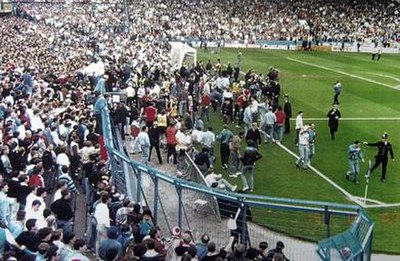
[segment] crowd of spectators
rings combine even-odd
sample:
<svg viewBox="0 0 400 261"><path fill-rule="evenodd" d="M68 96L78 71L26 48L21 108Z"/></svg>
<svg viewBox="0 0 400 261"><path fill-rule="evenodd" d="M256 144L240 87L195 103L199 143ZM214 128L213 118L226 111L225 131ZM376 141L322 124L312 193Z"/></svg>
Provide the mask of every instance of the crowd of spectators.
<svg viewBox="0 0 400 261"><path fill-rule="evenodd" d="M132 0L128 2L128 10L124 11L124 1L105 1L101 6L79 0L75 5L60 5L49 12L45 12L33 5L24 6L31 15L39 19L44 19L49 23L70 28L87 32L93 31L94 25L111 30L121 30L129 18L131 32L134 36L139 37L150 35L154 38L174 40L196 39L202 41L220 41L241 40L250 43L260 40L306 40L313 39L319 41L353 41L381 42L385 46L399 40L399 2L394 0L376 1L349 0L328 2L316 0L310 1L242 1L234 0L226 2L216 1L151 1L138 1ZM68 23L58 23L57 12L67 13L63 17Z"/></svg>
<svg viewBox="0 0 400 261"><path fill-rule="evenodd" d="M267 245L264 241L257 249L234 243L234 236L226 248L219 250L206 234L197 245L189 231L185 232L175 229L171 240L162 242L160 229L152 224L151 210L127 199L112 187L102 132L101 110L110 110L115 125L119 126L123 138L131 135L129 152L142 154L143 163L149 164L152 150L156 151L159 164L176 164L178 177L183 175L185 152L197 151L193 156L194 162L207 177L208 185L235 191L236 187L212 171L216 159L214 144L220 142L221 164L230 177L242 176L243 191L254 190L253 174L255 162L262 156L257 150L264 138L264 143L281 142L283 131L290 132L291 108L289 98L285 97L283 105L279 80L279 71L272 68L264 75L251 70L246 73L243 81L239 81L240 63L223 67L221 61L201 63L191 66L174 67L169 56L170 46L157 38L179 39L189 37L210 40L214 35L223 40L288 39L299 38L318 27L318 35L331 39L379 37L394 40L398 37L398 18L395 14L396 3L380 2L365 11L363 4L370 7L371 3L352 1L347 6L334 3L314 8L319 2L293 1L289 3L274 2L199 2L198 6L188 2L163 2L131 1L128 13L132 28L127 30L123 3L92 4L79 2L71 4L20 4L16 13L18 17L0 18L0 88L1 166L0 201L0 252L6 260L88 260L85 254L88 247L101 260L128 259L152 260L173 259L238 259L285 260L282 242L278 242L276 249L267 251ZM80 191L84 191L90 219L86 240L73 237L75 199ZM210 112L222 111L224 128L218 135L214 134L210 119ZM346 23L346 27L336 27L338 16L344 21L353 17L356 11L365 13L369 20L357 15L357 25ZM127 98L126 104L113 101L107 91L124 91ZM305 19L309 25L314 21L310 29L300 26L299 19ZM243 130L234 135L230 122ZM245 139L247 147L242 153L241 148Z"/></svg>

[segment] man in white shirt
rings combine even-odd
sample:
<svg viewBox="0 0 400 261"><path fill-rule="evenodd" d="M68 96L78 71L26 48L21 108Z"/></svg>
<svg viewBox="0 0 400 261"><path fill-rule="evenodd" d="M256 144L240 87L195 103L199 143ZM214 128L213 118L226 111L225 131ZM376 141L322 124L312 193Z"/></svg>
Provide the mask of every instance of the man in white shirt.
<svg viewBox="0 0 400 261"><path fill-rule="evenodd" d="M299 168L300 168L300 164L301 165L303 169L307 169L307 167L309 163L309 131L308 133L309 126L304 126L299 132L299 141L298 145L299 149L299 158L296 162L296 167Z"/></svg>
<svg viewBox="0 0 400 261"><path fill-rule="evenodd" d="M220 189L227 189L231 191L235 191L237 188L237 186L235 185L231 185L227 180L223 179L221 174L215 174L211 168L209 171L209 173L205 178L206 182L209 187L216 187Z"/></svg>
<svg viewBox="0 0 400 261"><path fill-rule="evenodd" d="M94 215L95 220L96 218L97 224L97 228L96 226L97 231L96 244L96 253L98 253L99 244L104 240L107 239L107 230L110 226L110 214L109 209L107 204L108 204L111 198L110 198L108 194L102 196L101 201L95 208Z"/></svg>
<svg viewBox="0 0 400 261"><path fill-rule="evenodd" d="M296 122L295 127L296 130L295 143L297 147L299 140L299 135L300 131L303 127L304 126L303 123L303 112L301 111L299 111L295 122Z"/></svg>
<svg viewBox="0 0 400 261"><path fill-rule="evenodd" d="M138 136L137 141L140 146L142 153L142 162L146 165L148 165L149 159L150 140L148 133L148 128L147 126L143 126L141 131Z"/></svg>

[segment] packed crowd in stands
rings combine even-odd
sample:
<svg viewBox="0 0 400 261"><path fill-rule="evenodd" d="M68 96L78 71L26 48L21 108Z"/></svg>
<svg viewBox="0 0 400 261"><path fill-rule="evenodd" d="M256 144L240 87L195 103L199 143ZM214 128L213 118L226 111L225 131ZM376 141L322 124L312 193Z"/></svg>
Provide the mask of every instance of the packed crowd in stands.
<svg viewBox="0 0 400 261"><path fill-rule="evenodd" d="M133 26L131 33L125 30L123 5L119 3L109 7L77 5L21 4L18 8L18 17L0 18L0 126L1 130L0 241L0 252L4 260L90 260L86 255L88 247L100 260L189 260L193 259L204 260L287 260L282 251L284 244L279 241L274 249L268 249L267 242L261 242L258 248L248 248L231 238L227 246L221 249L205 233L197 243L189 232L174 227L171 240L163 242L160 234L168 234L152 224L152 211L120 195L111 184L107 158L102 133L100 112L104 109L110 110L114 123L120 127L123 139L127 128L132 131L129 152L142 153L143 163L148 164L153 148L160 164L176 164L178 176L184 176L182 161L186 151L198 151L193 156L195 163L207 177L209 185L233 190L237 189L212 171L215 162L214 143L220 142L222 165L231 177L241 176L244 191L255 189L252 175L255 162L262 156L257 150L262 141L279 143L283 137L283 131L290 132L288 120L291 116L289 97L281 98L278 70L271 68L265 75L249 70L241 82L239 78L240 54L236 65L223 68L221 61L201 63L176 69L168 56L170 45L154 40L159 37L171 38L194 37L209 39L213 34L223 39L278 39L301 38L307 31L299 26L299 19L312 19L317 22L314 26L328 39L347 37L385 37L393 40L398 37L398 16L394 15L398 3L378 2L364 13L373 19L366 24L365 18L357 16L360 26L338 29L333 21L339 17L347 19L364 10L363 3L357 1L345 6L328 5L324 8L311 8L316 2L267 3L230 1L226 4L243 6L247 8L231 8L235 13L226 12L226 5L218 2L201 2L198 6L174 1L169 4L142 1L133 2L128 12ZM79 191L84 191L90 217L86 239L76 238L73 232L75 203ZM222 110L224 129L218 136L214 134L210 119L210 113ZM126 92L127 104L113 102L106 92L115 90ZM231 122L243 130L236 135L229 128ZM242 153L241 146L245 139L248 145ZM324 15L316 17L312 10L316 10ZM250 180L246 180L246 172L250 172ZM160 153L164 147L168 155Z"/></svg>
<svg viewBox="0 0 400 261"><path fill-rule="evenodd" d="M150 35L154 38L160 38L173 40L196 39L206 41L216 40L220 41L241 40L251 43L257 40L307 40L311 37L319 42L324 41L358 41L381 42L384 46L400 40L399 30L400 22L398 1L392 0L378 1L340 1L322 2L317 0L309 1L240 1L234 0L226 2L216 1L199 1L195 3L187 1L133 1L128 1L129 8L128 12L132 33L136 37ZM56 23L58 13L62 12L67 15L62 18L67 30L72 24L75 29L89 31L93 29L95 22L102 27L113 28L119 31L126 18L123 1L105 1L107 5L94 7L91 3L87 4L77 1L79 5L60 5L48 12L33 5L24 6L33 17L45 19L50 23ZM123 21L116 21L116 17L123 17ZM90 14L84 18L84 14Z"/></svg>

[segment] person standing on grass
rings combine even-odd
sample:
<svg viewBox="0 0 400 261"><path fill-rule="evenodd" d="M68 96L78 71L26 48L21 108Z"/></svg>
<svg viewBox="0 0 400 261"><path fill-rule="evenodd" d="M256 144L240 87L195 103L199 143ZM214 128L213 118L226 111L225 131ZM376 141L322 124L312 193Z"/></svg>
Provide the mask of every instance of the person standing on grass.
<svg viewBox="0 0 400 261"><path fill-rule="evenodd" d="M338 98L342 90L342 85L338 80L334 85L333 89L334 91L334 97L333 104L337 104L338 106L339 102Z"/></svg>
<svg viewBox="0 0 400 261"><path fill-rule="evenodd" d="M303 121L303 112L301 111L299 111L297 116L296 119L295 129L296 129L295 141L295 145L297 146L299 142L299 135L301 128L302 130L304 126Z"/></svg>
<svg viewBox="0 0 400 261"><path fill-rule="evenodd" d="M268 112L265 114L263 119L262 120L263 125L262 128L264 135L264 142L266 143L275 141L274 138L273 134L274 132L274 127L277 120L276 116L272 110L272 107L270 107Z"/></svg>
<svg viewBox="0 0 400 261"><path fill-rule="evenodd" d="M333 108L327 113L328 121L328 125L330 129L330 131L331 139L334 140L335 138L335 133L337 132L339 124L339 119L341 118L341 114L339 110L338 111L338 106L339 105L335 104L331 107Z"/></svg>
<svg viewBox="0 0 400 261"><path fill-rule="evenodd" d="M388 160L388 154L390 153L391 158L394 162L394 156L392 146L390 142L388 140L388 134L385 132L382 136L382 140L375 143L369 143L365 141L364 144L368 146L371 146L378 147L378 152L376 156L375 157L375 162L371 169L370 173L372 174L373 171L381 164L382 164L382 171L381 182L385 182L386 180L386 172Z"/></svg>
<svg viewBox="0 0 400 261"><path fill-rule="evenodd" d="M229 158L230 153L229 144L233 137L233 133L228 129L228 125L226 124L224 124L223 129L219 135L218 134L217 139L221 142L220 147L221 162L223 170L228 168Z"/></svg>
<svg viewBox="0 0 400 261"><path fill-rule="evenodd" d="M285 134L291 133L290 132L290 119L292 116L292 108L291 104L289 100L289 96L287 95L285 95L284 100L284 105L283 110L286 116L285 119Z"/></svg>
<svg viewBox="0 0 400 261"><path fill-rule="evenodd" d="M230 147L229 169L229 177L237 177L242 173L239 171L240 167L240 153L241 141L244 136L244 131L239 131L239 135L235 135L229 145Z"/></svg>
<svg viewBox="0 0 400 261"><path fill-rule="evenodd" d="M260 146L261 142L261 134L260 130L259 130L256 122L253 122L252 127L251 129L247 131L246 137L246 141L250 141L249 140L253 141L257 149L259 144Z"/></svg>
<svg viewBox="0 0 400 261"><path fill-rule="evenodd" d="M310 123L310 127L308 128L309 140L309 154L308 159L309 157L309 163L311 163L311 160L315 154L315 143L317 135L316 128L314 123Z"/></svg>
<svg viewBox="0 0 400 261"><path fill-rule="evenodd" d="M307 167L309 163L309 139L308 126L304 126L299 132L299 136L298 140L299 140L298 144L299 152L299 158L296 162L296 167L299 168L300 168L300 164L301 165L303 169L307 169Z"/></svg>
<svg viewBox="0 0 400 261"><path fill-rule="evenodd" d="M350 175L354 175L353 180L353 182L357 184L359 183L358 179L358 175L360 171L360 168L359 161L362 160L362 162L365 162L363 155L361 151L361 142L357 140L354 143L349 146L348 151L349 167L349 171L346 172L345 176L348 181L350 177Z"/></svg>
<svg viewBox="0 0 400 261"><path fill-rule="evenodd" d="M241 179L243 186L243 191L246 191L250 189L251 193L254 189L254 168L255 162L262 158L262 155L258 152L256 148L256 144L251 140L246 141L248 146L247 146L243 156L240 158L242 162L242 168ZM246 175L248 171L249 173L249 182L247 182Z"/></svg>
<svg viewBox="0 0 400 261"><path fill-rule="evenodd" d="M282 141L284 125L286 117L286 114L283 112L282 107L283 106L278 106L277 110L275 111L276 121L274 127L274 138L276 143L281 143Z"/></svg>

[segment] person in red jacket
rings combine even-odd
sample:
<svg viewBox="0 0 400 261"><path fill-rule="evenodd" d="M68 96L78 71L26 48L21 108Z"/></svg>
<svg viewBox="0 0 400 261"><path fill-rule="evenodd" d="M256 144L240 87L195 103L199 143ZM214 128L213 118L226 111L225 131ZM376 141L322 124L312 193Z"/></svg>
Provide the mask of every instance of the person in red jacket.
<svg viewBox="0 0 400 261"><path fill-rule="evenodd" d="M203 122L204 122L204 114L206 115L207 119L207 120L208 125L210 121L209 118L209 107L211 104L211 100L210 96L206 93L204 93L201 97L201 115L200 117Z"/></svg>
<svg viewBox="0 0 400 261"><path fill-rule="evenodd" d="M150 103L149 106L148 106L144 109L144 113L146 117L146 125L149 127L153 126L153 122L156 120L157 114L157 110L154 106L153 103Z"/></svg>
<svg viewBox="0 0 400 261"><path fill-rule="evenodd" d="M282 141L284 126L286 118L286 115L284 111L283 113L282 106L278 106L277 110L275 111L276 121L274 127L274 138L277 143L279 143Z"/></svg>
<svg viewBox="0 0 400 261"><path fill-rule="evenodd" d="M30 177L28 185L31 187L40 187L44 188L44 180L42 176L43 172L43 168L37 165L36 165L33 170L32 176Z"/></svg>
<svg viewBox="0 0 400 261"><path fill-rule="evenodd" d="M173 164L177 164L177 157L176 146L177 142L176 137L177 130L174 122L170 122L169 126L166 131L167 150L167 162L170 162L170 157L173 156Z"/></svg>

